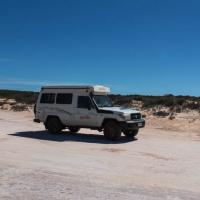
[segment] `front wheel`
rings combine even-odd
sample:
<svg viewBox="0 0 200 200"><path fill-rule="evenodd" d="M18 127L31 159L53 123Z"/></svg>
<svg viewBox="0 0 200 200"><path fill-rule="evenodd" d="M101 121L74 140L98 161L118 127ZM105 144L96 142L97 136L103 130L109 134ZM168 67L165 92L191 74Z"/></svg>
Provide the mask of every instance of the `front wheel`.
<svg viewBox="0 0 200 200"><path fill-rule="evenodd" d="M136 129L134 130L127 130L123 131L124 135L129 138L133 138L138 134L139 130L140 129Z"/></svg>
<svg viewBox="0 0 200 200"><path fill-rule="evenodd" d="M120 138L121 136L121 129L118 123L114 121L110 121L106 123L104 127L104 135L107 139L112 140L116 140Z"/></svg>

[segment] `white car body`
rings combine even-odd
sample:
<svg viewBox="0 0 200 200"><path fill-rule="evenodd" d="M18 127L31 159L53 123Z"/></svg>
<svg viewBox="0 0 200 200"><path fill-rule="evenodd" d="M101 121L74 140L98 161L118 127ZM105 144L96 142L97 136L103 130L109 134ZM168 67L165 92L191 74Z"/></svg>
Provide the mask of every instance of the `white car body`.
<svg viewBox="0 0 200 200"><path fill-rule="evenodd" d="M102 130L104 125L105 121L110 120L114 120L120 123L123 128L137 129L141 128L145 126L145 121L141 117L140 112L136 110L119 107L107 107L101 106L100 108L94 98L101 98L107 100L107 96L110 92L109 88L102 86L84 86L50 86L42 87L36 104L35 113L35 122L41 122L45 123L49 117L58 117L64 128L65 127L70 127L89 128L98 130ZM92 104L87 106L89 107L84 107L84 101L89 102ZM66 99L68 95L70 99ZM67 103L63 102L65 99ZM61 105L60 100L62 103Z"/></svg>

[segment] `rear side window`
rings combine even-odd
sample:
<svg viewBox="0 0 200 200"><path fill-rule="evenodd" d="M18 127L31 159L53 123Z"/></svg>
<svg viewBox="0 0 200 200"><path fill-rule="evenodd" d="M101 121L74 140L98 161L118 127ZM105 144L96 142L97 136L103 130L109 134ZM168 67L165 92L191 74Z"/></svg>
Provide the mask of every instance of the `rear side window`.
<svg viewBox="0 0 200 200"><path fill-rule="evenodd" d="M70 93L59 93L57 94L56 103L59 104L72 104L72 99L73 95Z"/></svg>
<svg viewBox="0 0 200 200"><path fill-rule="evenodd" d="M53 104L55 101L55 93L43 93L41 97L40 103L49 104Z"/></svg>
<svg viewBox="0 0 200 200"><path fill-rule="evenodd" d="M89 105L91 105L91 102L89 97L87 96L79 96L78 99L78 103L77 107L79 108L83 108L88 109Z"/></svg>

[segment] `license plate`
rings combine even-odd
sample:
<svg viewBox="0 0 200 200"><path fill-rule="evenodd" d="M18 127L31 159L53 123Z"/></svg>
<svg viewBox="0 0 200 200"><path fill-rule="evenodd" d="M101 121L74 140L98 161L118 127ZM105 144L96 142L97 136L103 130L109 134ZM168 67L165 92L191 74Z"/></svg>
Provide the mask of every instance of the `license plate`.
<svg viewBox="0 0 200 200"><path fill-rule="evenodd" d="M142 127L144 125L142 123L138 123L138 127Z"/></svg>

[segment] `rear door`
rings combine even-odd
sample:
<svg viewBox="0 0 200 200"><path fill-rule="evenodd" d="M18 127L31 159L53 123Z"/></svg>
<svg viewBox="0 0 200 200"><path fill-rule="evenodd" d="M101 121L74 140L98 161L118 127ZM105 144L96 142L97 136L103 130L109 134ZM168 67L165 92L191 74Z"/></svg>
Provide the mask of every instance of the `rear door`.
<svg viewBox="0 0 200 200"><path fill-rule="evenodd" d="M47 115L49 114L51 107L54 107L55 101L56 93L55 93L51 91L44 91L46 92L41 92L38 98L35 111L36 119L40 119L39 120L44 122L46 118Z"/></svg>

